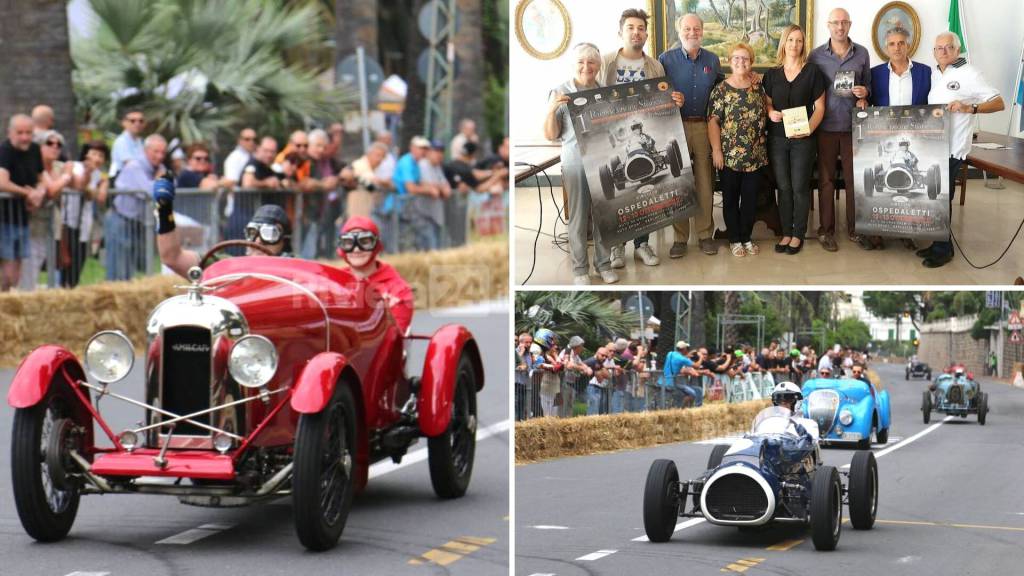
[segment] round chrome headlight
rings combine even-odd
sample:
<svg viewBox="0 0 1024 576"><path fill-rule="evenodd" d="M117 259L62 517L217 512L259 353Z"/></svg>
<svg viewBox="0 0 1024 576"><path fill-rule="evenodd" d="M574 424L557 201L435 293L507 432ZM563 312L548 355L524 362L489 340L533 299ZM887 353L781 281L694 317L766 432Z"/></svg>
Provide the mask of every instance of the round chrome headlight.
<svg viewBox="0 0 1024 576"><path fill-rule="evenodd" d="M839 419L842 425L848 426L853 422L853 417L852 413L848 410L845 409L840 412Z"/></svg>
<svg viewBox="0 0 1024 576"><path fill-rule="evenodd" d="M126 377L131 370L134 362L134 348L126 336L121 331L104 331L96 334L88 342L85 349L85 366L89 375L99 382L107 384L119 381Z"/></svg>
<svg viewBox="0 0 1024 576"><path fill-rule="evenodd" d="M238 340L233 346L229 355L228 367L231 375L242 386L255 388L263 386L270 381L275 374L278 362L277 352L273 344L265 337L257 335L248 335Z"/></svg>

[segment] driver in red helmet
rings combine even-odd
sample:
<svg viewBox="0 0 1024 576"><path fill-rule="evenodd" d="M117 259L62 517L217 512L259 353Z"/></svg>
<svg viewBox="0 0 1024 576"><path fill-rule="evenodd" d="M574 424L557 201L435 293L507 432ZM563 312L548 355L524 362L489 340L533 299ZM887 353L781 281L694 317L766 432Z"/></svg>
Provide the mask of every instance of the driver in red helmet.
<svg viewBox="0 0 1024 576"><path fill-rule="evenodd" d="M184 278L191 267L200 265L202 256L194 251L182 248L174 217L173 204L175 193L174 182L165 178L156 179L153 188L153 195L156 205L157 229L157 244L161 262L177 274ZM245 228L245 240L265 246L271 255L280 256L290 252L290 224L283 208L272 204L267 204L260 207ZM264 255L259 251L249 246L245 255Z"/></svg>
<svg viewBox="0 0 1024 576"><path fill-rule="evenodd" d="M382 302L388 305L397 325L404 335L410 325L414 310L414 298L412 289L393 267L377 258L383 247L378 227L371 219L357 216L347 219L339 235L337 254L349 265L351 273L360 281L368 282L368 302L372 305Z"/></svg>

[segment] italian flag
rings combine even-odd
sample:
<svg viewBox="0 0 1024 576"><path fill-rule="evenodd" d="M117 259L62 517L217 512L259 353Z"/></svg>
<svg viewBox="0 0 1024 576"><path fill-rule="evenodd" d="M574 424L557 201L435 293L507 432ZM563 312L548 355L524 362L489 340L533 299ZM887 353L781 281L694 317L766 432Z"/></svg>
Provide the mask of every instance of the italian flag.
<svg viewBox="0 0 1024 576"><path fill-rule="evenodd" d="M959 37L962 46L960 56L967 58L968 48L966 37L962 27L963 20L959 0L950 0L950 5L948 17L949 27L948 29Z"/></svg>

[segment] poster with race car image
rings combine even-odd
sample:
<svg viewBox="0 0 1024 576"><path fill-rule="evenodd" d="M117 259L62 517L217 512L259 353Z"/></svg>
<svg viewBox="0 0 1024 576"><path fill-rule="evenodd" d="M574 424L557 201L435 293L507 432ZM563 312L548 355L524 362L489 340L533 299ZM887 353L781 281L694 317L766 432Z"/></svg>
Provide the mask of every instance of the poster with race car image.
<svg viewBox="0 0 1024 576"><path fill-rule="evenodd" d="M600 232L602 243L611 246L657 230L694 213L697 206L691 162L686 146L680 114L671 97L671 84L663 77L638 82L577 92L571 95L569 106L593 202L592 216Z"/></svg>
<svg viewBox="0 0 1024 576"><path fill-rule="evenodd" d="M928 240L946 240L949 234L948 117L942 105L923 106L870 107L863 111L853 110L854 187L856 196L856 230L858 234Z"/></svg>

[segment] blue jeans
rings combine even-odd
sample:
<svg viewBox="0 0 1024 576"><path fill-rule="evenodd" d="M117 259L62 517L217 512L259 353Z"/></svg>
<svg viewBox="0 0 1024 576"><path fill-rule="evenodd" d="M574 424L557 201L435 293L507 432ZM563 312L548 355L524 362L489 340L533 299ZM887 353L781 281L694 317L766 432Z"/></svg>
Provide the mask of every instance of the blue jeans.
<svg viewBox="0 0 1024 576"><path fill-rule="evenodd" d="M686 396L688 396L694 399L693 407L698 407L702 405L702 392L699 388L687 385L678 385L677 388Z"/></svg>
<svg viewBox="0 0 1024 576"><path fill-rule="evenodd" d="M587 415L596 415L601 413L601 403L603 392L601 388L590 383L587 387Z"/></svg>
<svg viewBox="0 0 1024 576"><path fill-rule="evenodd" d="M132 279L136 270L145 270L145 249L144 226L142 222L126 218L111 208L106 214L104 222L104 229L106 280L110 281L127 280Z"/></svg>
<svg viewBox="0 0 1024 576"><path fill-rule="evenodd" d="M618 414L624 412L625 391L616 389L611 392L610 409L610 414Z"/></svg>
<svg viewBox="0 0 1024 576"><path fill-rule="evenodd" d="M415 243L417 251L433 251L440 249L440 238L441 230L440 226L431 220L423 218L419 218L413 221L413 228L415 236Z"/></svg>
<svg viewBox="0 0 1024 576"><path fill-rule="evenodd" d="M0 222L0 260L26 260L29 256L29 248L30 240L29 227L28 223Z"/></svg>
<svg viewBox="0 0 1024 576"><path fill-rule="evenodd" d="M951 231L952 227L953 200L955 189L956 177L964 161L950 156L949 161L949 175L947 179L949 191L949 218L950 236L948 240L944 241L936 241L931 245L930 250L932 254L931 258L944 259L951 259L954 254L954 247L952 241L952 235Z"/></svg>

